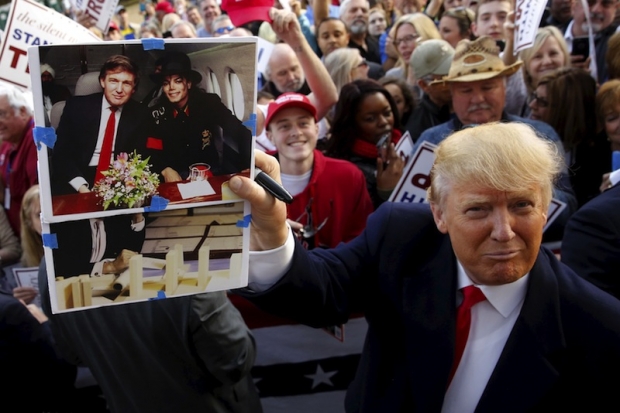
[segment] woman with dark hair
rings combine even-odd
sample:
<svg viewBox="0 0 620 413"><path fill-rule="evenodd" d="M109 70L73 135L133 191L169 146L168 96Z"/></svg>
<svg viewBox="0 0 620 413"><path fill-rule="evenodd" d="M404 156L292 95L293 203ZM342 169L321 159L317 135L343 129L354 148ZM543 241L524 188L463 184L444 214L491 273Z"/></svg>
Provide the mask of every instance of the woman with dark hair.
<svg viewBox="0 0 620 413"><path fill-rule="evenodd" d="M401 125L406 125L409 118L415 108L415 101L410 87L402 80L398 78L388 77L383 77L378 80L381 85L390 93L394 100L398 109L398 113Z"/></svg>
<svg viewBox="0 0 620 413"><path fill-rule="evenodd" d="M566 163L569 168L571 183L576 194L579 207L598 194L602 175L611 170L611 151L603 133L597 133L596 100L596 81L586 70L571 67L558 69L542 78L538 87L546 86L546 108L541 119L552 126L561 138L564 146Z"/></svg>
<svg viewBox="0 0 620 413"><path fill-rule="evenodd" d="M343 87L340 94L330 132L330 137L326 153L329 156L350 161L357 165L365 175L369 192L373 201L375 209L388 198L403 173L404 162L395 151L394 146L401 137L400 122L397 115L398 111L396 104L388 91L379 82L369 79L362 79L351 82Z"/></svg>

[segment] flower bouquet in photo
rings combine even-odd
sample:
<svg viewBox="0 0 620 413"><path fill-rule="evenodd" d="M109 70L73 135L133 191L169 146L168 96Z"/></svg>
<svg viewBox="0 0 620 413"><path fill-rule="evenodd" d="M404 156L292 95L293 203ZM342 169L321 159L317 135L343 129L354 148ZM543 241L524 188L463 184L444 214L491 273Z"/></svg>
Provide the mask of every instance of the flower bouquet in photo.
<svg viewBox="0 0 620 413"><path fill-rule="evenodd" d="M107 171L102 172L104 177L96 182L93 189L106 211L112 204L115 207L128 208L141 207L145 205L147 199L157 194L157 189L160 183L158 175L150 171L149 158L142 160L140 155L134 151L132 154L120 153Z"/></svg>

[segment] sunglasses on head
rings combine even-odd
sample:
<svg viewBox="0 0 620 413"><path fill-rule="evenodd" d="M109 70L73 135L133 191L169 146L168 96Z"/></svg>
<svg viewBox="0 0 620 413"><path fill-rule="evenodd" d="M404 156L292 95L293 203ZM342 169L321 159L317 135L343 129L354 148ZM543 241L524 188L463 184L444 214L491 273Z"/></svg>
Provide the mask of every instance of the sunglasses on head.
<svg viewBox="0 0 620 413"><path fill-rule="evenodd" d="M220 34L224 34L229 32L235 29L235 27L233 26L229 26L225 27L219 28L215 30L215 33Z"/></svg>

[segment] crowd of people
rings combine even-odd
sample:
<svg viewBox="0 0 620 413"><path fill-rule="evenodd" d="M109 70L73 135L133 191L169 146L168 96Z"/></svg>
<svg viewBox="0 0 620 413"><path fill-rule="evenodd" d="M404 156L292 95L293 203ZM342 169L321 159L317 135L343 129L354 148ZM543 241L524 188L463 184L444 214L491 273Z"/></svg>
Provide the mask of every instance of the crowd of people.
<svg viewBox="0 0 620 413"><path fill-rule="evenodd" d="M240 0L269 12L270 23L213 0L140 1L138 22L132 20L125 5L117 6L109 29L103 34L81 13L65 12L108 41L155 38L192 38L257 36L274 44L263 73L257 73L256 164L283 184L294 199L289 206L275 200L250 181L239 176L230 180L230 189L253 204L249 286L245 289L52 316L47 295L32 103L15 87L0 85L0 265L40 266L40 290L3 283L0 293L1 361L18 373L10 392L20 395L32 387L25 372L35 371L44 396L24 401L24 411L92 411L74 390L75 364L88 365L102 387L109 411L179 411L260 412L262 408L251 372L257 345L243 318L251 313L277 316L314 327L344 325L353 317L364 317L369 327L359 365L341 409L348 412L436 411L449 412L500 411L606 410L615 403L616 370L620 365L620 213L620 0L549 0L531 46L515 54L516 13L513 0L290 0L285 7L275 0ZM139 76L133 62L123 55L110 56L100 71L101 93L71 97L68 88L56 83L54 67L40 65L46 122L56 101L68 101L57 129L58 141L51 157L53 195L89 191L101 173L100 162L127 148L143 148L163 182L187 180L188 164L207 161L219 174L248 168L217 148L195 137L203 130L226 131L249 145L251 132L228 111L217 95L197 89L201 79L186 54L170 52L160 59L151 79L158 86L142 105L132 99ZM437 145L435 165L427 182L429 205L387 202L405 171L405 159L394 149L406 133L416 148L427 142ZM93 245L79 245L54 253L54 266L80 266L79 274L119 273L127 267L127 250L112 251L103 259L80 263L75 251L95 249ZM110 234L127 240L144 229L143 215L100 219ZM88 222L55 230L61 240L94 230ZM551 199L565 203L564 211L546 228ZM112 152L101 152L108 122L115 122ZM121 336L113 345L99 341L97 336ZM553 253L540 246L543 241L556 246ZM31 303L41 297L45 313ZM116 356L119 368L105 361ZM145 370L123 370L124 364Z"/></svg>

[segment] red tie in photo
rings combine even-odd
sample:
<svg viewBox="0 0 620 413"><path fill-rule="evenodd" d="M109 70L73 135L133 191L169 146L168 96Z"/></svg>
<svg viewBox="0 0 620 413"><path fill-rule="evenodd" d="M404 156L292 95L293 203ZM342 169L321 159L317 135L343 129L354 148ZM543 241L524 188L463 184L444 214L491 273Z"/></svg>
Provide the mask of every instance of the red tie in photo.
<svg viewBox="0 0 620 413"><path fill-rule="evenodd" d="M106 125L103 142L100 153L99 160L96 172L94 182L98 181L104 177L102 172L107 170L110 165L110 161L112 154L112 149L114 141L115 121L115 113L118 108L111 106L110 109L111 112Z"/></svg>
<svg viewBox="0 0 620 413"><path fill-rule="evenodd" d="M457 310L456 327L456 333L455 352L454 359L450 375L450 382L455 374L467 342L470 329L471 319L471 308L476 304L487 299L478 287L471 285L462 289L463 295L463 301Z"/></svg>

